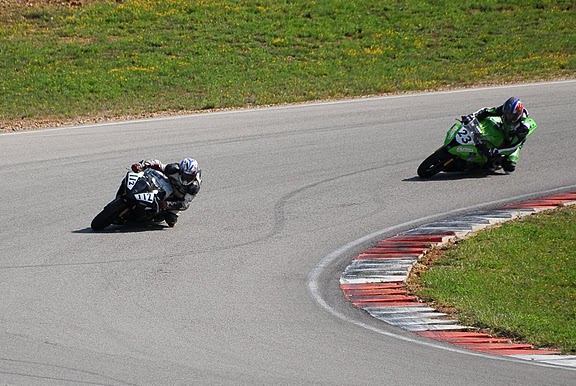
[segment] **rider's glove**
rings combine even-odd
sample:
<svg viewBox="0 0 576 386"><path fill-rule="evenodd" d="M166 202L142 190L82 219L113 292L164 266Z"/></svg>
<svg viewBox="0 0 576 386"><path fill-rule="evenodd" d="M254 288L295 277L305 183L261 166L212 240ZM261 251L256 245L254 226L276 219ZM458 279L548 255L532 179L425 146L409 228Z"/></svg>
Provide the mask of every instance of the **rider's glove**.
<svg viewBox="0 0 576 386"><path fill-rule="evenodd" d="M139 163L135 163L131 166L131 170L135 173L137 173L142 171L142 165Z"/></svg>
<svg viewBox="0 0 576 386"><path fill-rule="evenodd" d="M166 201L164 200L159 202L160 209L165 210L177 210L177 211L185 209L183 205L182 201Z"/></svg>
<svg viewBox="0 0 576 386"><path fill-rule="evenodd" d="M499 150L496 148L491 148L493 149L489 149L488 152L487 157L492 160L498 158L500 154Z"/></svg>
<svg viewBox="0 0 576 386"><path fill-rule="evenodd" d="M465 125L469 124L474 118L474 114L470 114L461 117L461 122Z"/></svg>
<svg viewBox="0 0 576 386"><path fill-rule="evenodd" d="M485 155L488 159L490 161L499 158L500 154L498 149L496 148L488 148L485 143L481 142L476 145L477 148L481 154Z"/></svg>

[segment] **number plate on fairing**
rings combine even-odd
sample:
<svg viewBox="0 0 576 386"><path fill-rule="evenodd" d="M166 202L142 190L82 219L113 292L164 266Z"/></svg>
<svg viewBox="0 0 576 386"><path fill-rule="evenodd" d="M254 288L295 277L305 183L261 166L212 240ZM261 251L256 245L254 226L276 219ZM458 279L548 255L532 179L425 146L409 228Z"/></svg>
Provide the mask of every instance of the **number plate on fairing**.
<svg viewBox="0 0 576 386"><path fill-rule="evenodd" d="M153 193L138 193L140 194L135 194L134 196L136 200L145 202L149 203L153 203L154 201L155 194Z"/></svg>
<svg viewBox="0 0 576 386"><path fill-rule="evenodd" d="M462 145L475 145L474 138L472 132L467 129L463 126L456 134L455 138L458 143Z"/></svg>
<svg viewBox="0 0 576 386"><path fill-rule="evenodd" d="M126 185L128 189L128 190L132 190L141 174L133 173L128 173Z"/></svg>

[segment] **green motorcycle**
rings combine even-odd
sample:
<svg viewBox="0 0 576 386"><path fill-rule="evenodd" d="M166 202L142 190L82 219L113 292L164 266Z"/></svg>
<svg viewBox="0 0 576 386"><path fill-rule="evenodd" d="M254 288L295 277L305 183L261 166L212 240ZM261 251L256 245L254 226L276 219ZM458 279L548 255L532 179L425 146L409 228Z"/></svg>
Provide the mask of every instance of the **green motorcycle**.
<svg viewBox="0 0 576 386"><path fill-rule="evenodd" d="M489 117L481 121L475 118L468 123L456 122L448 131L443 145L420 164L417 171L419 178L430 178L441 172L467 172L475 170L490 172L500 169L500 164L503 157L507 157L511 162L517 162L520 150L523 144L511 150L500 149L497 157L489 157L479 150L478 146L484 146L488 149L497 149L504 143L505 135L502 129L504 126L500 117ZM532 118L526 118L523 122L529 129L527 137L531 135L538 125Z"/></svg>

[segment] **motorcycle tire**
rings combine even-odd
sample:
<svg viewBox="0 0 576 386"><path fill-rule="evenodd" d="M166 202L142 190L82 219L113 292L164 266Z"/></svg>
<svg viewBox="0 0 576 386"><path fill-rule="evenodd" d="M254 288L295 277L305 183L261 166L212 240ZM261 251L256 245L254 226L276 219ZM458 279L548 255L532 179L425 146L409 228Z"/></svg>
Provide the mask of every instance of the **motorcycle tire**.
<svg viewBox="0 0 576 386"><path fill-rule="evenodd" d="M417 169L417 173L419 177L424 178L430 178L442 171L446 169L451 163L455 161L455 156L451 154L445 149L441 148L436 151L424 160Z"/></svg>
<svg viewBox="0 0 576 386"><path fill-rule="evenodd" d="M104 207L104 209L92 220L91 224L91 228L95 231L103 230L104 229L113 223L113 221L128 207L127 203L120 197L118 197Z"/></svg>

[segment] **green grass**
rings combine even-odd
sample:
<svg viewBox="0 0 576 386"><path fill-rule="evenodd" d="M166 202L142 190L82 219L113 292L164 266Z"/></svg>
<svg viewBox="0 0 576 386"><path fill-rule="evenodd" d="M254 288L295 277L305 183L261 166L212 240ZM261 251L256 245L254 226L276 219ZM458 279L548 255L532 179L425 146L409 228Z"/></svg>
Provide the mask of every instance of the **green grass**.
<svg viewBox="0 0 576 386"><path fill-rule="evenodd" d="M576 72L576 7L573 1L519 0L506 2L467 0L335 0L329 1L289 0L125 0L120 2L95 0L89 6L0 9L0 120L62 118L237 107L432 89L479 84L573 77Z"/></svg>
<svg viewBox="0 0 576 386"><path fill-rule="evenodd" d="M429 270L422 272L417 282L422 286L416 293L424 299L455 307L462 323L490 329L495 333L527 341L538 347L555 347L567 353L576 353L576 253L576 207L569 207L526 217L522 220L504 224L500 227L484 231L445 250L444 256L435 262Z"/></svg>

